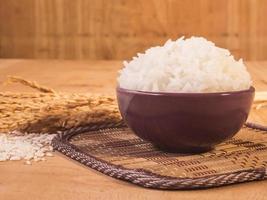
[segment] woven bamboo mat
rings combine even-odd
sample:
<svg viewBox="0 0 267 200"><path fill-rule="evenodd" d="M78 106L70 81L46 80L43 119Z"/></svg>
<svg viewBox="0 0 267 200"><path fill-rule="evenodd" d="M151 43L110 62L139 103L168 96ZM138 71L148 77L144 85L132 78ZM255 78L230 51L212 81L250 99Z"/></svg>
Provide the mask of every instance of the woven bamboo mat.
<svg viewBox="0 0 267 200"><path fill-rule="evenodd" d="M112 177L130 182L144 187L160 189L190 189L214 187L249 181L266 179L267 153L267 128L253 124L247 123L235 137L217 146L214 150L206 153L193 155L166 153L155 147L148 142L141 139L136 136L122 123L112 123L106 124L100 123L93 125L81 127L77 127L60 133L52 142L53 147L67 156L87 166Z"/></svg>

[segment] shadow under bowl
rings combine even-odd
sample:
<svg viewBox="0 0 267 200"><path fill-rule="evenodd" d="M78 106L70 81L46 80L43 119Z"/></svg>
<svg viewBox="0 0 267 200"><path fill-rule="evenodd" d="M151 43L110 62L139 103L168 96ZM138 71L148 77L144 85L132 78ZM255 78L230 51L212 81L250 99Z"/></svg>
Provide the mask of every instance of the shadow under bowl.
<svg viewBox="0 0 267 200"><path fill-rule="evenodd" d="M212 149L216 145L234 136L240 130L247 119L254 97L255 90L253 86L246 90L229 92L211 93L176 93L154 92L147 92L123 89L118 87L116 91L119 109L124 120L129 127L135 134L143 139L147 140L166 151L184 153L198 153L205 152Z"/></svg>

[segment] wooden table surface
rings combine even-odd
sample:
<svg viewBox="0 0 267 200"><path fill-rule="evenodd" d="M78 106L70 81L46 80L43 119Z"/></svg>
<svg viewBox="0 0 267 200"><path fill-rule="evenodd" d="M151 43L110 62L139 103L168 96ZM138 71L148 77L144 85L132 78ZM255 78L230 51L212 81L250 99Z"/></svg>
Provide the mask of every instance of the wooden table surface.
<svg viewBox="0 0 267 200"><path fill-rule="evenodd" d="M136 199L152 199L156 200L169 199L199 199L249 199L253 200L260 199L267 199L267 181L252 182L210 189L187 191L164 191L141 188L132 184L114 179L87 168L57 153L56 155L44 162L36 163L30 166L26 165L19 161L0 162L0 200L24 199L22 200L32 199L66 200L73 199L77 200L92 199ZM71 92L84 92L105 93L114 94L117 72L121 65L121 61L70 61L38 60L0 60L0 91L28 92L33 90L17 84L5 86L1 84L5 79L7 75L18 75L30 80L34 80L46 86L53 88L58 91ZM267 62L246 62L254 81L254 85L257 91L262 91L267 90ZM250 120L267 124L267 109L263 109L258 111L253 111L250 116Z"/></svg>

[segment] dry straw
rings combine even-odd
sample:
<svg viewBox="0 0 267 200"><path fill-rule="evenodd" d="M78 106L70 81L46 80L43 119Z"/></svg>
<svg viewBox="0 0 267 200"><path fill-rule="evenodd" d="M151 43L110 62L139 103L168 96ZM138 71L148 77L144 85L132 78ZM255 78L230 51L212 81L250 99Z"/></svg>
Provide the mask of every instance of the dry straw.
<svg viewBox="0 0 267 200"><path fill-rule="evenodd" d="M81 126L103 121L116 122L121 120L120 116L115 98L113 96L86 94L78 94L58 93L51 89L39 85L35 82L28 81L22 78L13 76L8 78L8 83L16 82L33 88L39 91L35 93L16 93L4 92L0 93L0 132L11 132L15 130L23 132L51 133L55 133L55 131L64 130L72 127Z"/></svg>

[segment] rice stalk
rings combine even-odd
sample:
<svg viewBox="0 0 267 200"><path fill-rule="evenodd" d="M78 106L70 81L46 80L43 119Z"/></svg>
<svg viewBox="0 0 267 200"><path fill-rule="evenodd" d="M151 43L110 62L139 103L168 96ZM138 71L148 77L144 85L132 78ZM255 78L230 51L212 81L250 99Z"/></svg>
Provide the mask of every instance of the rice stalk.
<svg viewBox="0 0 267 200"><path fill-rule="evenodd" d="M121 119L114 96L86 94L77 94L59 93L49 88L41 86L35 82L28 81L18 77L9 77L8 83L14 82L26 85L35 89L40 92L32 93L22 93L0 92L0 132L11 133L15 130L26 133L53 133L73 127L80 126L92 123L105 122L119 122Z"/></svg>

